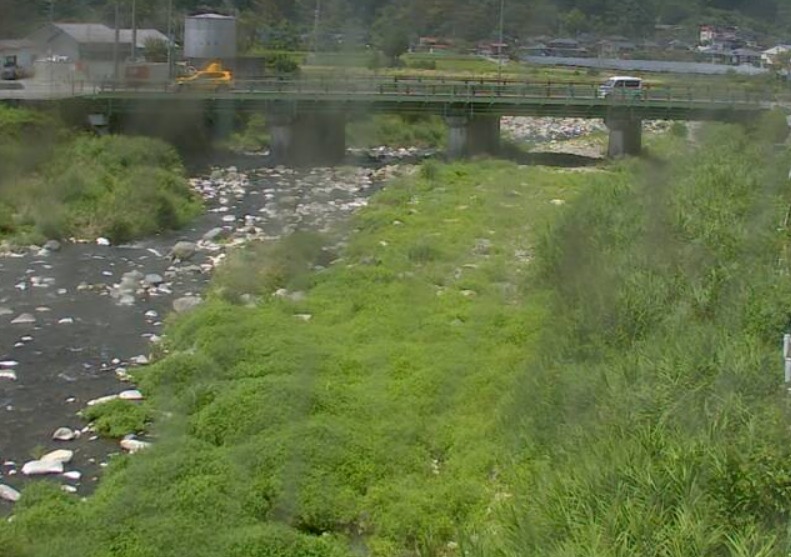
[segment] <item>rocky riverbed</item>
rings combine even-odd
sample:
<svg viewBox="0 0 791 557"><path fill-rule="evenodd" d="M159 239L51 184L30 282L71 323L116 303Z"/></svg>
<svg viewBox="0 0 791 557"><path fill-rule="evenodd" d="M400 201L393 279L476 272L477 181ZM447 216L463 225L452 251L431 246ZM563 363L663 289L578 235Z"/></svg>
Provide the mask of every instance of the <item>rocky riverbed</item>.
<svg viewBox="0 0 791 557"><path fill-rule="evenodd" d="M125 450L133 452L145 447L147 440L130 437L117 443L98 438L77 413L87 406L115 398L139 399L143 396L129 382L129 372L138 366L147 365L152 348L163 336L163 318L171 312L187 311L199 302L212 272L229 251L257 239L276 239L298 228L326 230L364 204L371 193L393 176L414 171L416 167L408 163L416 154L408 150L402 153L377 151L370 158L392 162L373 168L354 167L322 168L300 171L281 167L261 168L245 173L233 168L220 169L191 181L206 203L207 211L189 229L115 247L103 238L93 242L67 241L11 251L7 245L0 257L0 411L3 425L0 429L0 507L10 508L21 487L34 476L46 476L60 482L66 492L88 493L109 459Z"/></svg>

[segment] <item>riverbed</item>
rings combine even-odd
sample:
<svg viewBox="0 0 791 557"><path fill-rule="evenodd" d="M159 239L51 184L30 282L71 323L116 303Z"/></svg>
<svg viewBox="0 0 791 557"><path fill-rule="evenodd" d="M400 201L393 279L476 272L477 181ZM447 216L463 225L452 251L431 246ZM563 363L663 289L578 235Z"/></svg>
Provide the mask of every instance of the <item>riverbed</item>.
<svg viewBox="0 0 791 557"><path fill-rule="evenodd" d="M163 234L127 245L111 245L103 240L87 242L66 241L47 249L35 247L0 256L0 456L0 483L19 489L29 480L20 472L24 463L55 449L68 449L74 453L65 470L81 473L49 477L61 483L68 492L88 494L109 459L122 452L117 441L99 439L77 414L92 400L134 389L127 376L136 366L146 365L153 347L163 336L163 319L182 301L192 302L204 293L214 268L228 252L254 240L274 240L297 229L328 230L365 204L368 197L388 179L416 168L412 163L422 155L407 150L386 156L387 161L372 167L362 166L300 170L262 166L245 173L234 168L216 169L209 175L192 179L193 187L204 199L207 211L184 230ZM78 437L69 441L53 440L53 432L66 427ZM177 244L183 248L171 253Z"/></svg>

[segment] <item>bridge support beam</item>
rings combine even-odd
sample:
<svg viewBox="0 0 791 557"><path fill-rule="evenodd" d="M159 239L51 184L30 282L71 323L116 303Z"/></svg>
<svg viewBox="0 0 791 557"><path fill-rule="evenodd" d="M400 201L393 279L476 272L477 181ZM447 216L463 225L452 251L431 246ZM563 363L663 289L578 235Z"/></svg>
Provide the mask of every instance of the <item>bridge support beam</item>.
<svg viewBox="0 0 791 557"><path fill-rule="evenodd" d="M447 157L453 160L484 154L495 154L499 151L500 141L500 116L447 116L445 119L448 126Z"/></svg>
<svg viewBox="0 0 791 557"><path fill-rule="evenodd" d="M340 164L345 157L346 146L345 137L346 116L341 113L323 113L301 114L271 113L266 116L270 132L270 153L277 164L295 165L322 164Z"/></svg>
<svg viewBox="0 0 791 557"><path fill-rule="evenodd" d="M639 155L642 149L642 120L630 117L609 117L605 119L605 123L609 130L608 158L616 158L632 155Z"/></svg>

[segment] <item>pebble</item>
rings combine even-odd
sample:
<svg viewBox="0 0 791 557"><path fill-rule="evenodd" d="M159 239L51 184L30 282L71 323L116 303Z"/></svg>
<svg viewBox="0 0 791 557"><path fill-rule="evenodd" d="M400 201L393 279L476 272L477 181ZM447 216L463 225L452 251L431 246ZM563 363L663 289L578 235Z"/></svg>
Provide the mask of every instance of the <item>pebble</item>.
<svg viewBox="0 0 791 557"><path fill-rule="evenodd" d="M63 491L67 493L73 494L77 493L77 488L73 486L69 485L61 485L60 488Z"/></svg>
<svg viewBox="0 0 791 557"><path fill-rule="evenodd" d="M10 308L2 306L0 306L0 316L5 316L14 314L13 313L13 312Z"/></svg>
<svg viewBox="0 0 791 557"><path fill-rule="evenodd" d="M110 246L111 244L108 238L100 237L96 239L96 245L103 246Z"/></svg>
<svg viewBox="0 0 791 557"><path fill-rule="evenodd" d="M5 361L0 361L0 368L10 368L17 367L19 363L20 362L18 362L14 360L3 360Z"/></svg>
<svg viewBox="0 0 791 557"><path fill-rule="evenodd" d="M74 481L78 481L82 478L82 473L78 471L68 471L70 472L65 472L61 475L65 478Z"/></svg>
<svg viewBox="0 0 791 557"><path fill-rule="evenodd" d="M70 317L66 317L68 318L63 318L58 321L58 324L72 324L74 323L74 319Z"/></svg>
<svg viewBox="0 0 791 557"><path fill-rule="evenodd" d="M18 380L17 379L17 375L15 371L11 370L0 370L0 380L3 379L14 381Z"/></svg>
<svg viewBox="0 0 791 557"><path fill-rule="evenodd" d="M43 249L47 250L51 252L55 252L60 251L61 247L61 245L59 241L52 239L54 240L49 240L43 245Z"/></svg>

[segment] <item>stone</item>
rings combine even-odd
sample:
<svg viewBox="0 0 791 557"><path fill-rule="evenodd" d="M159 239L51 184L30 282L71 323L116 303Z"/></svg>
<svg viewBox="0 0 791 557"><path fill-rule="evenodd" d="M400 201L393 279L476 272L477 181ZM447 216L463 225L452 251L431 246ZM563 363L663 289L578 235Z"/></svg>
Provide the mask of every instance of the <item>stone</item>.
<svg viewBox="0 0 791 557"><path fill-rule="evenodd" d="M118 394L118 398L122 400L137 401L144 399L144 395L140 391L135 389L126 390Z"/></svg>
<svg viewBox="0 0 791 557"><path fill-rule="evenodd" d="M164 281L163 277L158 274L152 273L145 275L143 281L148 285L153 286L157 286L163 283Z"/></svg>
<svg viewBox="0 0 791 557"><path fill-rule="evenodd" d="M18 380L17 379L17 375L15 371L13 370L0 370L0 380L4 379L14 381Z"/></svg>
<svg viewBox="0 0 791 557"><path fill-rule="evenodd" d="M225 235L225 231L222 227L217 227L210 230L203 235L202 240L209 242L214 242L220 238Z"/></svg>
<svg viewBox="0 0 791 557"><path fill-rule="evenodd" d="M12 315L13 311L9 308L4 306L0 306L0 316L5 316Z"/></svg>
<svg viewBox="0 0 791 557"><path fill-rule="evenodd" d="M68 471L70 472L65 472L61 475L65 478L74 481L78 481L82 478L82 473L78 471Z"/></svg>
<svg viewBox="0 0 791 557"><path fill-rule="evenodd" d="M2 499L11 502L16 502L20 499L21 495L18 491L11 487L4 484L0 484L0 499Z"/></svg>
<svg viewBox="0 0 791 557"><path fill-rule="evenodd" d="M39 459L40 462L59 462L63 464L69 463L73 457L73 451L64 449L59 449L46 454Z"/></svg>
<svg viewBox="0 0 791 557"><path fill-rule="evenodd" d="M0 368L13 368L18 366L19 364L20 363L14 360L2 360L4 361L0 361Z"/></svg>
<svg viewBox="0 0 791 557"><path fill-rule="evenodd" d="M49 461L35 460L25 463L22 469L22 474L28 476L32 476L54 474L62 474L64 471L64 466L62 461Z"/></svg>
<svg viewBox="0 0 791 557"><path fill-rule="evenodd" d="M13 321L12 319L11 324L25 325L34 324L36 321L36 317L29 313L24 313L17 316Z"/></svg>
<svg viewBox="0 0 791 557"><path fill-rule="evenodd" d="M77 433L71 429L67 427L58 428L53 434L52 437L53 440L64 441L71 441L77 438Z"/></svg>
<svg viewBox="0 0 791 557"><path fill-rule="evenodd" d="M108 238L100 237L96 239L96 245L103 246L110 246L111 244Z"/></svg>
<svg viewBox="0 0 791 557"><path fill-rule="evenodd" d="M51 252L55 252L60 251L61 247L61 245L59 241L52 239L53 240L48 240L43 246L44 249L49 251Z"/></svg>
<svg viewBox="0 0 791 557"><path fill-rule="evenodd" d="M177 259L182 261L187 260L194 256L197 250L197 246L195 243L186 241L179 241L172 248L169 255L172 259Z"/></svg>
<svg viewBox="0 0 791 557"><path fill-rule="evenodd" d="M133 454L139 451L150 447L151 443L143 441L133 438L126 438L122 440L121 439L120 444L121 448Z"/></svg>
<svg viewBox="0 0 791 557"><path fill-rule="evenodd" d="M150 361L148 357L144 355L140 355L130 358L130 362L134 365L142 366L147 365L151 362Z"/></svg>
<svg viewBox="0 0 791 557"><path fill-rule="evenodd" d="M87 402L87 406L93 406L109 402L118 398L118 394L111 394L113 395L108 395L91 400Z"/></svg>
<svg viewBox="0 0 791 557"><path fill-rule="evenodd" d="M74 319L70 317L66 317L68 318L63 318L58 321L58 324L62 324L60 325L67 324L72 324L74 323Z"/></svg>
<svg viewBox="0 0 791 557"><path fill-rule="evenodd" d="M184 296L186 297L179 298L173 301L172 305L173 309L176 313L185 313L193 309L202 303L201 298L196 296Z"/></svg>

